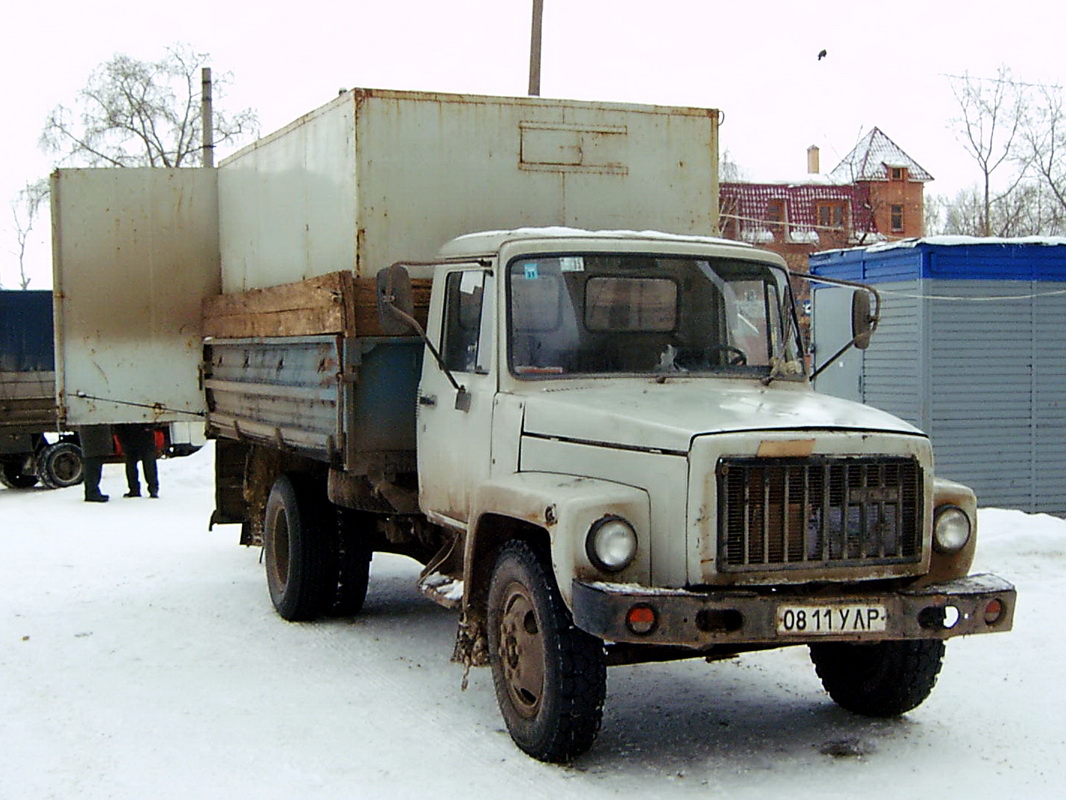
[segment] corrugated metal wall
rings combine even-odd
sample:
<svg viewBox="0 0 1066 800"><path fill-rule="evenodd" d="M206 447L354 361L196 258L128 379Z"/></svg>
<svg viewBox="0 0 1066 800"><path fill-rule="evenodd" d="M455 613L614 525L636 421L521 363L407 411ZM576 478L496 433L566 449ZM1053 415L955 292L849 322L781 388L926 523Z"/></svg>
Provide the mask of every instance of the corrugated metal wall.
<svg viewBox="0 0 1066 800"><path fill-rule="evenodd" d="M1034 481L1033 486L1037 509L1060 516L1066 516L1066 386L1066 355L1063 351L1066 340L1066 294L1047 294L1033 301L1034 359L1034 373L1036 377L1033 394ZM1064 283L1041 282L1035 285L1041 290L1050 286L1059 292L1063 291Z"/></svg>
<svg viewBox="0 0 1066 800"><path fill-rule="evenodd" d="M925 331L923 320L924 309L915 296L921 293L921 281L905 281L892 284L892 293L883 295L882 319L871 345L862 358L860 387L862 401L887 411L928 431L928 404L922 394L928 367L921 341Z"/></svg>
<svg viewBox="0 0 1066 800"><path fill-rule="evenodd" d="M1027 299L986 302L989 297L1027 295L1036 287L1028 282L1002 281L953 281L923 280L923 295L958 299L927 299L930 312L926 328L929 338L925 348L931 361L926 396L931 409L926 429L933 439L938 473L974 487L982 504L1036 511L1032 488L1033 371L1032 366L1033 340L1031 301Z"/></svg>
<svg viewBox="0 0 1066 800"><path fill-rule="evenodd" d="M861 360L861 393L863 402L888 411L925 429L933 441L937 474L972 486L982 505L1066 515L1066 361L1060 352L1066 335L1066 245L975 241L971 244L936 245L925 243L897 248L839 251L811 256L812 273L866 281L884 293L883 322Z"/></svg>

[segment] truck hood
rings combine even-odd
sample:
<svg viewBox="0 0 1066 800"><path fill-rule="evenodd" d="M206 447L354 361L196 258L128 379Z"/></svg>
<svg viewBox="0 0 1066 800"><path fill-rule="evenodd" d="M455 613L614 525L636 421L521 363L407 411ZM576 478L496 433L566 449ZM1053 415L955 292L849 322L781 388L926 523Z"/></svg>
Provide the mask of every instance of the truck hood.
<svg viewBox="0 0 1066 800"><path fill-rule="evenodd" d="M745 431L816 430L887 432L923 436L917 428L885 412L846 400L817 393L807 387L778 383L767 387L747 384L723 387L720 381L689 380L664 383L636 381L606 385L552 388L539 394L525 396L524 433L632 448L686 453L694 436Z"/></svg>

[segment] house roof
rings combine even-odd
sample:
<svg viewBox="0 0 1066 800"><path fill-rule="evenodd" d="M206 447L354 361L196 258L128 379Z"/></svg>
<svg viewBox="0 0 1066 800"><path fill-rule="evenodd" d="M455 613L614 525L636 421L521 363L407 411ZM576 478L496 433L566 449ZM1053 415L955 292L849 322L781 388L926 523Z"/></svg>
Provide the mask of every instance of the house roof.
<svg viewBox="0 0 1066 800"><path fill-rule="evenodd" d="M844 184L856 181L888 181L888 167L905 167L908 171L908 179L916 181L930 181L934 178L878 128L874 127L855 147L828 175Z"/></svg>
<svg viewBox="0 0 1066 800"><path fill-rule="evenodd" d="M763 241L772 236L773 229L782 225L794 240L809 235L822 227L819 220L819 207L827 203L842 203L848 206L848 227L858 236L876 234L876 228L869 201L868 187L830 182L805 184L795 183L754 183L722 182L720 186L720 214L725 219L734 218L739 226L741 237L747 241ZM775 218L771 213L771 204L781 203L780 217Z"/></svg>

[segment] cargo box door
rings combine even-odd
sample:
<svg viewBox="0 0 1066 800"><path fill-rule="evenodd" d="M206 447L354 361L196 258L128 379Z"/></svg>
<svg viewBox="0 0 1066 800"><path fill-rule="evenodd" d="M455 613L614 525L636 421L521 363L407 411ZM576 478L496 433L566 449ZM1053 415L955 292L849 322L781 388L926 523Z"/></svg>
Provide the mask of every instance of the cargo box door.
<svg viewBox="0 0 1066 800"><path fill-rule="evenodd" d="M199 375L201 355L201 304L204 297L219 293L220 281L216 176L214 169L60 169L52 175L53 252L57 386L61 414L68 426L136 421L187 422L203 415L204 404Z"/></svg>

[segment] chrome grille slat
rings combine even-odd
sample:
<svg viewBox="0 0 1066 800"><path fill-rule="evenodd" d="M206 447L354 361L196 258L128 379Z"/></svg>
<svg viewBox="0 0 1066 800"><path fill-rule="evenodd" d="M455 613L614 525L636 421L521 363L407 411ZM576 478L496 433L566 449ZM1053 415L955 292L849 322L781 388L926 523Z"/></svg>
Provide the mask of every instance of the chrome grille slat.
<svg viewBox="0 0 1066 800"><path fill-rule="evenodd" d="M921 558L922 472L915 458L877 458L814 457L805 459L722 458L717 469L720 535L718 551L719 570L733 572L779 569L817 569L826 567L917 563Z"/></svg>

